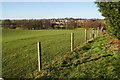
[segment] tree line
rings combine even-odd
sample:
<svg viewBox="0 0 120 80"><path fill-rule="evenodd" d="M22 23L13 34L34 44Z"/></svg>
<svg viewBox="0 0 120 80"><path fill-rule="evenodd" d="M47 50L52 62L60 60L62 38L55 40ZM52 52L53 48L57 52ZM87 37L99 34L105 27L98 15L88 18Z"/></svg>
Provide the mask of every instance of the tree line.
<svg viewBox="0 0 120 80"><path fill-rule="evenodd" d="M104 20L94 19L76 19L70 18L72 19L67 19L67 21L66 23L63 19L63 23L62 21L61 23L59 19L54 19L57 21L52 22L52 20L50 19L34 19L26 20L28 19L24 20L9 20L11 19L2 20L2 27L6 29L22 29L33 30L48 29L67 29L82 28L94 28L101 27L99 28L104 27L105 27L105 25Z"/></svg>
<svg viewBox="0 0 120 80"><path fill-rule="evenodd" d="M46 29L50 26L50 22L46 20L40 21L42 20L13 20L5 19L7 20L3 20L2 23L2 27L6 29L18 29L16 28L20 29L18 28L22 29L26 29L31 30L33 29L34 30L38 29L36 30L41 29Z"/></svg>

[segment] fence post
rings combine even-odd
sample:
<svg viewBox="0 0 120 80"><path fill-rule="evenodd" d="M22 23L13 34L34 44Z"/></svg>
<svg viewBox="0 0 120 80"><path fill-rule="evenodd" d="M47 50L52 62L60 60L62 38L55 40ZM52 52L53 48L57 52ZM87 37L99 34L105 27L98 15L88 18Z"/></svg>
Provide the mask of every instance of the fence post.
<svg viewBox="0 0 120 80"><path fill-rule="evenodd" d="M38 51L38 70L39 72L42 68L41 55L41 42L39 42L37 43Z"/></svg>
<svg viewBox="0 0 120 80"><path fill-rule="evenodd" d="M92 39L92 30L91 28L90 35L90 39Z"/></svg>
<svg viewBox="0 0 120 80"><path fill-rule="evenodd" d="M71 53L74 49L74 33L71 33Z"/></svg>
<svg viewBox="0 0 120 80"><path fill-rule="evenodd" d="M94 32L94 29L92 29L92 38L93 40L95 36Z"/></svg>
<svg viewBox="0 0 120 80"><path fill-rule="evenodd" d="M97 29L97 38L99 35L99 26Z"/></svg>
<svg viewBox="0 0 120 80"><path fill-rule="evenodd" d="M97 36L97 31L98 30L94 29L94 38L98 37Z"/></svg>
<svg viewBox="0 0 120 80"><path fill-rule="evenodd" d="M87 42L87 29L85 29L85 42Z"/></svg>

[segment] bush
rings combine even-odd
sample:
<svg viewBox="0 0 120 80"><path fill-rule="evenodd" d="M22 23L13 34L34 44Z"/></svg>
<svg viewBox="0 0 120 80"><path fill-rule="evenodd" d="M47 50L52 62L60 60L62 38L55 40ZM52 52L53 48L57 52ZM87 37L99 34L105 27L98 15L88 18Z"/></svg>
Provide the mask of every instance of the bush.
<svg viewBox="0 0 120 80"><path fill-rule="evenodd" d="M112 36L116 37L116 38L120 39L120 9L119 11L120 6L120 2L96 2L97 6L98 4L99 10L102 14L103 17L104 15L107 26L107 31L112 34Z"/></svg>

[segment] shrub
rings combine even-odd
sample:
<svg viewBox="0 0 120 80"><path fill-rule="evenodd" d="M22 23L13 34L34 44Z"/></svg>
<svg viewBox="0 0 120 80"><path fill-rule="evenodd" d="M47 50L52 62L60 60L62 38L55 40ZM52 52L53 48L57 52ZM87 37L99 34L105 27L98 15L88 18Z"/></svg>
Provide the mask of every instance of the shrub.
<svg viewBox="0 0 120 80"><path fill-rule="evenodd" d="M112 34L112 36L116 37L116 38L120 39L120 9L119 11L120 6L120 2L96 2L97 6L98 4L99 10L102 14L103 17L104 15L107 26L107 31Z"/></svg>

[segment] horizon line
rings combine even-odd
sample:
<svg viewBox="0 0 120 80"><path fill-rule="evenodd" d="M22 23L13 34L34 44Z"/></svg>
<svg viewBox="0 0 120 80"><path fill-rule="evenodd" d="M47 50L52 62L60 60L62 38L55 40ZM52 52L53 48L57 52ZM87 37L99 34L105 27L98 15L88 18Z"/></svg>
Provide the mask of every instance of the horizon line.
<svg viewBox="0 0 120 80"><path fill-rule="evenodd" d="M70 17L66 17L58 18L60 17L56 18L3 18L1 19L0 17L0 20L8 20L6 19L13 20L24 20L37 19L63 19L67 18L80 19L105 19L103 18L83 18L77 17L79 18Z"/></svg>

